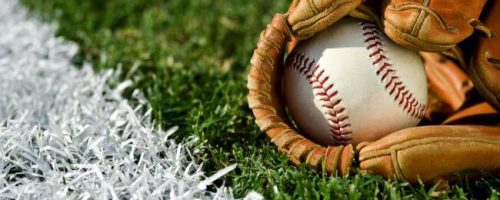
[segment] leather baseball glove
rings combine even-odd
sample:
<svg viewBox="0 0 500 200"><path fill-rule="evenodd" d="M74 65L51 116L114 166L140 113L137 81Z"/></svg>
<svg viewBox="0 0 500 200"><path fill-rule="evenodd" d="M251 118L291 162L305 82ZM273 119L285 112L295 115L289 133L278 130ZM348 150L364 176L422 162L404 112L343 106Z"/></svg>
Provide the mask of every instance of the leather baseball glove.
<svg viewBox="0 0 500 200"><path fill-rule="evenodd" d="M499 109L500 89L498 82L500 78L500 42L495 36L496 31L500 35L500 25L492 21L500 17L499 13L492 10L500 10L500 4L493 0L486 4L486 0L475 1L455 0L434 1L426 0L417 1L401 0L367 1L355 0L294 0L286 14L276 14L261 35L251 61L247 86L249 90L248 101L260 129L265 132L278 147L279 151L285 153L295 165L304 163L319 171L332 174L345 175L351 171L374 173L387 177L400 179L415 183L419 181L428 182L443 180L453 180L455 173L466 171L485 172L493 172L500 169L500 130L498 113L495 109ZM296 43L313 36L347 15L378 24L392 40L405 47L423 51L438 51L442 53L422 53L429 78L429 108L426 115L426 126L405 129L388 135L380 140L363 143L355 147L351 145L321 146L298 133L289 122L282 99L281 78L286 50L292 49ZM458 43L465 49L470 51L460 51ZM474 85L481 95L475 94ZM456 63L466 69L464 73Z"/></svg>

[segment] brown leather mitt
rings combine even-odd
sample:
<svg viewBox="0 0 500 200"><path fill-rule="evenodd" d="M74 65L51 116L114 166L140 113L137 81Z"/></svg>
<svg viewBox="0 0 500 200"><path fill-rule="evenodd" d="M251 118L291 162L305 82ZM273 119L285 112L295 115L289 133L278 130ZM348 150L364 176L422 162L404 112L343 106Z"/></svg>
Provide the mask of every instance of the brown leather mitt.
<svg viewBox="0 0 500 200"><path fill-rule="evenodd" d="M469 43L465 43L464 49L468 49L470 45L475 46L470 56L470 62L466 66L466 70L474 83L477 89L488 102L500 111L500 21L500 1L496 0L489 1L481 17L481 21L485 24L483 26L484 33L475 34Z"/></svg>
<svg viewBox="0 0 500 200"><path fill-rule="evenodd" d="M417 183L422 180L423 183L454 179L455 175L460 173L475 172L492 172L500 169L500 127L476 126L462 126L458 125L454 126L425 126L405 129L391 134L379 140L364 146L361 146L359 155L360 167L363 171L380 175L387 178L393 178L407 181L411 183Z"/></svg>
<svg viewBox="0 0 500 200"><path fill-rule="evenodd" d="M382 8L383 18L383 23L385 27L385 33L394 41L405 47L421 51L442 51L452 48L470 36L473 32L480 14L487 0L388 0L384 0Z"/></svg>
<svg viewBox="0 0 500 200"><path fill-rule="evenodd" d="M259 128L266 133L277 146L280 152L285 153L294 164L298 165L304 163L319 171L335 174L345 175L350 171L355 155L355 150L352 145L324 146L315 143L301 135L293 128L286 114L282 97L281 78L285 53L288 42L303 40L328 27L344 16L349 15L381 24L379 19L370 7L360 5L362 0L294 0L288 13L275 15L272 21L262 33L252 57L247 86L249 90L248 101ZM452 173L464 170L493 170L500 166L498 159L494 158L499 152L500 145L499 138L500 127L474 126L430 126L406 129L389 135L381 140L360 146L361 169L367 172L378 173L387 177L393 177L415 182L420 178L425 182L449 177ZM419 2L421 6L401 0L393 1L384 1L387 5L385 15L388 22L390 5L394 5L393 14L399 16L399 20L414 19L410 34L389 34L393 40L408 47L437 51L453 47L472 33L472 27L481 27L476 19L482 9L485 0L457 4L463 7L456 7L451 0L441 1L410 1ZM453 94L453 92L470 91L470 85L455 87L447 102L452 108L446 115L450 114L467 104L464 94ZM406 24L391 21L398 31L409 31L401 28ZM489 162L485 163L480 159L490 157ZM446 86L438 85L436 87L445 90ZM465 10L462 5L471 5ZM451 9L445 9L449 3ZM460 121L461 117L451 121ZM463 80L459 78L446 80ZM429 165L426 160L434 162ZM477 156L477 158L469 158L469 156ZM436 81L441 76L436 76Z"/></svg>
<svg viewBox="0 0 500 200"><path fill-rule="evenodd" d="M277 14L272 21L262 33L252 58L247 86L249 90L248 99L249 105L252 110L259 128L266 133L277 146L280 151L286 154L294 164L306 163L316 169L327 173L344 175L348 173L354 158L354 150L352 145L340 146L330 146L326 147L319 145L304 137L294 130L287 119L281 95L281 77L286 45L293 38L300 40L305 39L324 29L346 15L360 5L361 0L294 0L287 14Z"/></svg>

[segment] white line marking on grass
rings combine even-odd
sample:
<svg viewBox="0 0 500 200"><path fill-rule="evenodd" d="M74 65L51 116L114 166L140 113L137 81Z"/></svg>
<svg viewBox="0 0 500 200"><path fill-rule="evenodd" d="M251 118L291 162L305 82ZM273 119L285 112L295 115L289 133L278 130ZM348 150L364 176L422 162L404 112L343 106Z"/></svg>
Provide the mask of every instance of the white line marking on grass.
<svg viewBox="0 0 500 200"><path fill-rule="evenodd" d="M121 97L121 92L132 84L128 80L113 89L107 86L106 81L114 79L115 73L108 71L101 74L95 74L87 63L80 71L70 61L79 48L75 45L55 36L55 26L46 24L27 16L27 11L14 0L0 0L0 198L39 199L159 199L163 197L174 199L232 199L231 189L223 187L210 191L204 189L216 179L234 169L234 165L222 170L211 177L207 177L201 169L202 163L195 163L189 150L193 143L177 144L169 137L177 131L177 126L165 131L157 128L150 121L150 106L144 103L134 107ZM140 102L147 102L137 90L133 96Z"/></svg>

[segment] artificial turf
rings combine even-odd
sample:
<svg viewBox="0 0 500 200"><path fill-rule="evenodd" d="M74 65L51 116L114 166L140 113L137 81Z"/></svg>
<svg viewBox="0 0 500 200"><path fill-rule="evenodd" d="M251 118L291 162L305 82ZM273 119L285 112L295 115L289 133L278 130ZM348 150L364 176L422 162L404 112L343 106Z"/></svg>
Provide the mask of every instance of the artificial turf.
<svg viewBox="0 0 500 200"><path fill-rule="evenodd" d="M73 59L76 64L91 62L97 70L121 67L123 72L122 79L134 80L134 87L143 90L153 107L155 121L165 127L180 125L176 140L181 141L194 135L199 139L197 145L197 158L205 162L204 170L210 174L233 163L239 163L239 167L217 183L231 186L236 197L242 197L250 191L256 191L271 199L405 199L409 198L430 199L434 188L394 181L386 181L379 177L370 175L352 175L341 178L313 173L307 166L295 167L275 147L256 126L246 102L246 79L250 58L260 32L275 12L284 12L290 1L246 0L133 0L87 0L83 1L69 0L21 0L37 16L48 22L56 22L59 26L59 35L76 42L81 46L80 53ZM500 180L491 178L487 180L465 181L453 185L449 193L441 195L440 198L485 198L498 199L500 194L497 188Z"/></svg>

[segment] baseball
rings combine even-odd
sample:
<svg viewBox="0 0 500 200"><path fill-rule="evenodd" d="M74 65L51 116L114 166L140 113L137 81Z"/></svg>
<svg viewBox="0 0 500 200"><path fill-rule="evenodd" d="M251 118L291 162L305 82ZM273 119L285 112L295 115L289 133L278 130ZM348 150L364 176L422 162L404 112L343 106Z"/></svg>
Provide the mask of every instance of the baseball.
<svg viewBox="0 0 500 200"><path fill-rule="evenodd" d="M351 18L345 18L311 38L302 42L291 52L286 61L283 78L284 96L289 113L303 134L321 145L356 144L366 141L372 141L398 130L417 125L424 115L427 102L427 83L423 63L417 52L412 51L399 46L391 41L373 24Z"/></svg>

